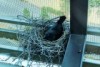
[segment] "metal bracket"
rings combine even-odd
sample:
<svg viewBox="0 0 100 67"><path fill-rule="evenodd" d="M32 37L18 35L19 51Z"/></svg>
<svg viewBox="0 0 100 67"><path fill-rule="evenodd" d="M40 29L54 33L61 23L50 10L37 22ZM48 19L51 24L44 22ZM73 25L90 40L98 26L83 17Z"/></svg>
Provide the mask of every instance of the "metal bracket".
<svg viewBox="0 0 100 67"><path fill-rule="evenodd" d="M62 67L82 67L82 57L84 52L85 44L85 37L86 39L85 35L77 35L73 34L71 35L70 36L69 40L65 53L64 58L62 63Z"/></svg>
<svg viewBox="0 0 100 67"><path fill-rule="evenodd" d="M70 20L70 28L71 34L77 34L86 35L87 31L87 19L88 5L88 0L70 0L70 17L71 15Z"/></svg>
<svg viewBox="0 0 100 67"><path fill-rule="evenodd" d="M62 67L82 67L82 60L85 49L85 41L86 43L85 39L86 41L87 27L87 19L88 5L88 0L70 0L70 17L71 15L70 20L70 32L71 32L68 43L66 49L64 57L62 64Z"/></svg>

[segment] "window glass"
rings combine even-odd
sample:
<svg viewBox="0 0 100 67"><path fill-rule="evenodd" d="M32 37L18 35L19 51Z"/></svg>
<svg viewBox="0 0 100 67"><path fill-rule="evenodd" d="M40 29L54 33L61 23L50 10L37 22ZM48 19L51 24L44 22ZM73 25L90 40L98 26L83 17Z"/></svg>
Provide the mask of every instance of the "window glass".
<svg viewBox="0 0 100 67"><path fill-rule="evenodd" d="M88 26L100 27L100 0L89 0L88 11Z"/></svg>
<svg viewBox="0 0 100 67"><path fill-rule="evenodd" d="M27 67L27 66L30 67L30 66L27 65L32 64L34 64L31 67L38 67L40 66L45 67L50 65L51 66L57 67L60 66L61 58L59 57L58 59L58 56L56 61L55 59L55 62L59 62L58 66L57 64L50 64L52 63L51 54L52 53L53 56L53 53L50 51L51 52L50 54L47 54L50 53L45 51L47 51L47 50L49 51L48 48L49 47L48 45L51 45L52 43L47 45L47 44L46 44L48 47L44 47L43 51L43 52L42 52L38 54L43 54L47 56L48 55L50 55L50 59L48 60L44 58L43 59L41 55L32 57L34 59L40 60L39 62L37 61L35 61L31 62L31 58L30 56L29 56L30 54L31 51L26 51L27 49L27 47L25 51L25 52L29 52L29 53L25 53L25 57L23 54L24 50L22 53L19 53L19 51L22 51L22 44L25 43L29 46L28 44L33 44L35 45L39 42L37 41L38 40L41 41L40 38L41 40L40 36L39 38L37 38L38 36L37 35L41 36L40 33L39 35L35 29L33 29L34 31L32 32L31 33L29 29L33 28L35 27L26 26L21 23L22 21L23 23L22 19L23 21L24 19L24 23L28 18L28 20L32 18L48 19L46 20L50 19L60 16L64 15L66 16L68 21L70 21L70 0L0 0L0 48L3 48L1 49L0 50L1 51L0 56L2 57L1 59L0 57L0 62L8 63L13 64L19 65ZM32 47L33 54L35 55L34 51L36 51L33 48L34 48L38 50L43 50L41 48L37 49L37 47L37 45L36 47ZM27 54L29 57L27 58L30 62L28 63L25 58ZM61 48L61 51L57 51L56 52L58 52L58 53L63 51L62 49L64 48ZM54 51L54 53L56 49L57 50L56 48L53 49L49 48ZM42 62L41 60L46 61L47 61L46 63ZM42 47L44 46L39 45L38 47ZM6 61L2 61L2 59L4 60L7 59ZM57 47L59 48L58 44L57 42ZM3 55L3 57L1 53L5 53ZM23 57L25 59L20 59ZM16 32L19 33L19 34L16 34ZM20 33L23 34L21 35L20 36ZM24 40L26 37L26 41ZM32 41L32 43L28 43L30 42ZM40 44L42 43L40 42L38 43ZM39 29L37 28L36 28L37 30ZM4 56L5 54L6 56L6 57ZM24 34L23 32L24 29ZM25 34L27 33L28 35ZM31 35L29 34L32 33ZM22 38L20 37L21 36L22 36ZM34 39L35 39L37 40L33 40ZM45 52L46 52L46 55L45 53L44 53ZM41 31L40 29L39 31ZM28 34L27 32L28 30ZM35 31L35 33L33 32ZM9 57L10 55L10 59ZM20 25L21 24L23 25ZM36 38L35 37L36 35ZM16 57L18 58L15 58ZM48 62L48 65L47 63Z"/></svg>

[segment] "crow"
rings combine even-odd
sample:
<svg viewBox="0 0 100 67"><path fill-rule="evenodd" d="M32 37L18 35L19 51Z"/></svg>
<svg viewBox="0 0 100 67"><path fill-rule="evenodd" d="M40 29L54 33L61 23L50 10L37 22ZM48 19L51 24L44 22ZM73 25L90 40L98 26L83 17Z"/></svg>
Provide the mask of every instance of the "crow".
<svg viewBox="0 0 100 67"><path fill-rule="evenodd" d="M63 32L63 27L62 23L65 21L66 17L64 16L60 16L59 20L51 26L50 27L45 33L44 36L45 41L46 40L53 41L58 39L62 36Z"/></svg>

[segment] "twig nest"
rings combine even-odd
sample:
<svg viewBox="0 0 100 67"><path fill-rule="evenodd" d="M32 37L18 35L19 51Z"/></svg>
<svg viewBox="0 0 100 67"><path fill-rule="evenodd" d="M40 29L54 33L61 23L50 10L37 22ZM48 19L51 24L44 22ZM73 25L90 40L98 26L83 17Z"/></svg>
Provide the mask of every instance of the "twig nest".
<svg viewBox="0 0 100 67"><path fill-rule="evenodd" d="M43 39L46 26L51 24L52 23L54 22L46 22L45 24L43 20L41 24L41 21L40 20L36 22L35 22L32 27L29 29L24 31L19 34L24 33L23 35L19 35L18 38L20 42L21 46L23 46L27 53L27 50L31 50L29 51L34 55L38 54L45 55L47 57L55 57L59 55L61 55L59 54L65 51L65 47L64 47L66 44L68 40L69 34L69 25L66 21L63 23L64 31L63 35L58 39L54 41L50 41L46 40ZM36 25L37 23L37 26L35 26L34 25L35 24Z"/></svg>

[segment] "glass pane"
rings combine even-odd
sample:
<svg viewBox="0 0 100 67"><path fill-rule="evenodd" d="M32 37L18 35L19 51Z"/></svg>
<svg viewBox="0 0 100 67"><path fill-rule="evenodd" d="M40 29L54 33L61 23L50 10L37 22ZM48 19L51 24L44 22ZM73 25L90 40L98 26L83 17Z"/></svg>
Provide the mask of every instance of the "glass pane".
<svg viewBox="0 0 100 67"><path fill-rule="evenodd" d="M86 49L84 57L85 57L84 61L87 62L95 64L99 64L97 67L99 67L100 66L100 36L95 34L96 35L92 35L88 34L86 40ZM100 29L100 0L87 0L89 1L88 6L88 29L92 29L98 32ZM91 66L95 67L97 65L92 66L94 65ZM86 64L89 65L91 67L90 64Z"/></svg>
<svg viewBox="0 0 100 67"><path fill-rule="evenodd" d="M6 0L0 0L0 9L3 9L1 10L0 11L0 17L6 17L4 16L11 17L16 17L18 15L23 15L29 17L31 16L36 17L50 18L56 16L62 15L66 15L69 20L69 14L70 16L69 11L69 1L71 0L8 0L10 1Z"/></svg>
<svg viewBox="0 0 100 67"><path fill-rule="evenodd" d="M88 26L100 27L100 0L89 0L88 11Z"/></svg>
<svg viewBox="0 0 100 67"><path fill-rule="evenodd" d="M44 67L49 66L60 67L61 61L60 54L58 59L58 56L57 59L54 60L54 64L52 64L52 61L51 56L54 55L54 56L59 54L63 52L64 50L63 48L59 47L58 42L56 46L54 46L54 41L53 43L49 42L48 41L48 46L46 41L45 40L46 44L41 46L40 37L38 38L36 37L41 35L34 29L34 31L30 32L30 26L21 25L15 24L11 24L16 22L12 22L14 21L18 22L22 20L27 21L25 20L29 21L32 18L48 19L51 19L60 16L64 15L66 16L68 21L70 21L70 0L0 0L0 32L0 62L8 63L13 64L19 65L22 66L29 67L28 65L34 64L30 67ZM21 54L20 51L22 51L22 46L19 45L24 43L30 45L30 44L33 45L29 48L30 51L26 51L29 50L26 48L28 50L25 50L26 52L23 51ZM23 33L22 35L18 34L18 35L17 37L15 33L9 33L6 31L19 31L21 34L24 28L25 30L24 32L28 31L30 33L26 33L29 35L27 35ZM11 22L13 23L7 23L9 22L2 21L2 19L9 20L14 20ZM38 53L38 57L36 54L35 50L35 49L41 53ZM30 57L30 52L33 52L32 55L34 54L34 56ZM24 38L18 37L19 36L25 37L27 39L25 40ZM53 44L49 49L50 43ZM59 40L59 44L62 44L63 40L61 43ZM37 61L31 60L31 59L31 58L36 60ZM52 52L56 52L57 54L52 53ZM67 36L65 34L65 32L63 36ZM34 45L32 44L36 45L35 47L33 47L32 47ZM40 55L45 55L45 57L44 57ZM40 44L37 46L37 42L38 43ZM34 39L36 40L32 40L32 38ZM36 31L36 33L33 32ZM51 48L54 47L54 49ZM25 56L29 55L28 56L28 57ZM32 33L31 35L29 34ZM39 50L38 48L37 47L39 47ZM4 58L3 60L1 59ZM2 61L5 60L7 61ZM39 31L41 31L40 29ZM49 50L50 48L50 52ZM2 52L3 54L1 54ZM1 56L3 55L3 57ZM48 59L49 57L49 61ZM18 17L19 16L21 17ZM37 41L38 40L40 41ZM36 48L34 49L33 48ZM20 57L19 55L20 54ZM62 55L61 56L62 58ZM41 50L41 52L40 51Z"/></svg>

